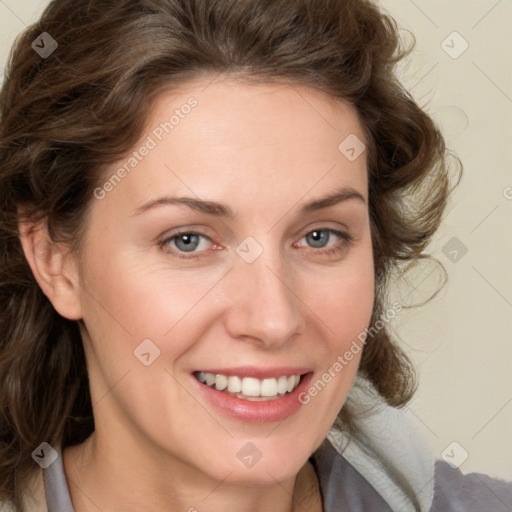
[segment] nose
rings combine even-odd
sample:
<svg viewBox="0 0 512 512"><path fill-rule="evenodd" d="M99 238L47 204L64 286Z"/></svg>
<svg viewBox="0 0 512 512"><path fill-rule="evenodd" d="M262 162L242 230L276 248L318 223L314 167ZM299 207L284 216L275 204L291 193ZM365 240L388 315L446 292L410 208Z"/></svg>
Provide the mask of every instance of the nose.
<svg viewBox="0 0 512 512"><path fill-rule="evenodd" d="M236 261L235 266L228 276L229 281L225 283L230 306L225 319L226 329L233 338L256 342L269 347L277 347L286 343L296 334L303 332L304 320L299 307L302 303L299 293L297 277L293 275L289 266L283 265L279 256L272 256L267 249L253 263L247 263L241 258Z"/></svg>

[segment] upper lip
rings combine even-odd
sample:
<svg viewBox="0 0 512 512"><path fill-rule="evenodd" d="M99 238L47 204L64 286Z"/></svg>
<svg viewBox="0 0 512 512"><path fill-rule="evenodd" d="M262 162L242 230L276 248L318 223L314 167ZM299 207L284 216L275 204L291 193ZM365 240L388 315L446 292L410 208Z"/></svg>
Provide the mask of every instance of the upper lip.
<svg viewBox="0 0 512 512"><path fill-rule="evenodd" d="M278 378L282 376L302 375L313 371L309 368L305 367L295 367L287 366L268 368L270 367L263 367L246 366L242 367L220 368L202 368L195 371L200 372L216 374L221 374L227 376L250 377L259 379Z"/></svg>

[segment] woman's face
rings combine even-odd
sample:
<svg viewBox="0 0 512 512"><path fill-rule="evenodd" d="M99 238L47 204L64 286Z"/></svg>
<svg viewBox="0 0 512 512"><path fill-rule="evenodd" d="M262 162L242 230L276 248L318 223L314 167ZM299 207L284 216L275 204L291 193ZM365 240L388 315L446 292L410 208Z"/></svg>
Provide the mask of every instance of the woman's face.
<svg viewBox="0 0 512 512"><path fill-rule="evenodd" d="M374 297L374 279L368 208L366 155L361 144L365 139L354 108L309 88L284 85L253 85L210 77L173 92L162 93L149 114L146 131L132 155L111 167L93 201L78 278L83 329L98 441L115 453L129 453L131 461L152 456L156 468L171 464L221 480L228 476L231 482L273 483L295 475L326 435L347 396L356 375L361 353L353 349L353 341L369 325ZM322 204L317 202L345 191L346 196ZM302 377L297 387L294 375ZM352 358L343 357L352 349Z"/></svg>

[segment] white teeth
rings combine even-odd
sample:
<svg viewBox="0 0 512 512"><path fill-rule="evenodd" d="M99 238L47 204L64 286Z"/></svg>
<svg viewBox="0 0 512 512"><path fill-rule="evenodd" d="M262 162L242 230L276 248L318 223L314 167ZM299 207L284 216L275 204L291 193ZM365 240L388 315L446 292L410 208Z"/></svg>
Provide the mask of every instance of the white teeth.
<svg viewBox="0 0 512 512"><path fill-rule="evenodd" d="M278 395L283 395L292 391L296 388L300 380L300 375L284 376L277 378L258 379L251 377L226 376L221 374L217 374L202 372L195 374L199 381L211 387L215 387L216 391L223 391L236 394L249 399L264 399L273 397L278 398Z"/></svg>
<svg viewBox="0 0 512 512"><path fill-rule="evenodd" d="M243 395L248 396L254 397L261 396L260 392L261 390L261 384L259 380L255 378L244 377L242 380L242 391L241 391Z"/></svg>
<svg viewBox="0 0 512 512"><path fill-rule="evenodd" d="M260 395L263 396L271 397L277 395L277 382L275 378L272 378L268 379L264 379L261 383L261 388Z"/></svg>
<svg viewBox="0 0 512 512"><path fill-rule="evenodd" d="M229 377L228 378L228 391L234 393L241 392L242 390L242 381L239 377L235 376L231 376Z"/></svg>
<svg viewBox="0 0 512 512"><path fill-rule="evenodd" d="M215 377L215 386L217 390L221 391L227 388L228 384L228 379L223 375L217 374Z"/></svg>
<svg viewBox="0 0 512 512"><path fill-rule="evenodd" d="M288 382L288 380L286 376L281 376L277 381L277 391L279 394L283 394L287 392Z"/></svg>

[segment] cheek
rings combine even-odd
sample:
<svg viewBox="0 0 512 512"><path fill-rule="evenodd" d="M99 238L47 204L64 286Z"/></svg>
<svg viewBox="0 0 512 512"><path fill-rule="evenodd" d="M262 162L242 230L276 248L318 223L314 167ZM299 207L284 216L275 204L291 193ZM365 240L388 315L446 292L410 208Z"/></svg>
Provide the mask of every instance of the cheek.
<svg viewBox="0 0 512 512"><path fill-rule="evenodd" d="M329 349L338 353L351 343L369 324L373 309L375 289L373 263L371 251L359 253L342 265L337 273L332 272L319 280L316 289L316 293L310 293L308 304L312 310L325 325L325 330L331 334L326 338L330 340Z"/></svg>
<svg viewBox="0 0 512 512"><path fill-rule="evenodd" d="M299 399L305 406L303 431L308 430L308 422L314 424L320 416L323 420L323 428L316 432L316 446L322 441L344 404L356 377L363 349L362 343L358 337L368 327L372 314L374 298L374 274L371 253L360 253L355 257L346 261L346 265L341 265L335 276L333 272L330 279L318 279L320 293L311 293L308 297L308 303L317 318L316 324L321 331L317 336L323 342L315 347L315 352L318 362L318 371L308 387Z"/></svg>
<svg viewBox="0 0 512 512"><path fill-rule="evenodd" d="M195 272L165 268L160 262L156 265L142 256L128 253L115 254L113 250L111 255L106 261L94 257L87 278L87 289L92 291L85 295L89 316L102 319L102 327L116 330L124 338L128 332L133 340L148 338L162 339L171 333L174 328L182 328L197 311L201 310L201 302L208 291L223 274L215 270L208 273Z"/></svg>

